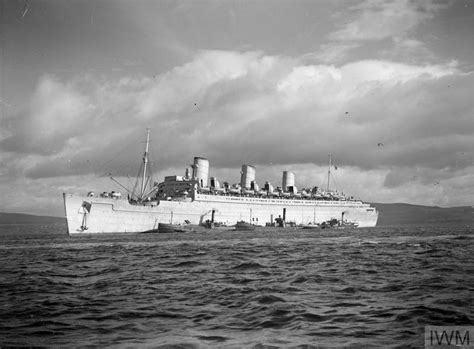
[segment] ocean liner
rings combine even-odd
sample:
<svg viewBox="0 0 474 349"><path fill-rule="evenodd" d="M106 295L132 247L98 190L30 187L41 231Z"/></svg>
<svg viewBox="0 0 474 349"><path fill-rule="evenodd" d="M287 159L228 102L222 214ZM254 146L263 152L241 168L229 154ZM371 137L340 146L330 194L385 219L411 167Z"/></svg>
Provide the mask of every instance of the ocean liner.
<svg viewBox="0 0 474 349"><path fill-rule="evenodd" d="M331 160L329 160L328 183L326 190L318 187L314 187L298 190L295 184L295 173L288 171L283 172L282 185L275 188L267 181L261 189L256 182L256 168L251 165L242 165L241 180L239 184L220 183L216 177L209 177L209 161L202 157L195 157L193 164L185 169L184 176L166 176L162 183L152 182L149 173L149 150L150 130L148 130L140 177L134 190L130 190L111 177L115 182L127 192L126 197L119 192L105 192L97 194L90 192L85 195L63 193L68 234L93 233L134 233L158 230L159 223L174 224L214 224L224 226L230 226L240 222L263 226L282 222L293 225L308 225L320 223L335 219L362 227L372 227L376 225L378 214L377 210L369 204L329 189L329 182L331 167Z"/></svg>

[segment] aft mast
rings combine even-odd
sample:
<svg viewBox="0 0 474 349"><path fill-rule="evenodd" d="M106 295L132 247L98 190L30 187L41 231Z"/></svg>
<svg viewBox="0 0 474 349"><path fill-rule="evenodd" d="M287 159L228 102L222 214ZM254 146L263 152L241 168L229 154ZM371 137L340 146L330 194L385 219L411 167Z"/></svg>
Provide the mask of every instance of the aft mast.
<svg viewBox="0 0 474 349"><path fill-rule="evenodd" d="M330 189L329 185L330 187L330 180L331 164L332 161L331 154L328 155L329 161L328 170L327 187L327 191L328 193Z"/></svg>

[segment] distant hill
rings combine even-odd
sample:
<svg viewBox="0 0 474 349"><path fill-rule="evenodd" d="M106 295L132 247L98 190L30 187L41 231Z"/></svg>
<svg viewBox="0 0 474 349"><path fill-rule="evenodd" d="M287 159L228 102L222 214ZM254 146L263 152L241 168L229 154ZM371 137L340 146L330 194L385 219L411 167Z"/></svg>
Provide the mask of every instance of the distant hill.
<svg viewBox="0 0 474 349"><path fill-rule="evenodd" d="M65 218L60 217L44 216L39 216L26 214L14 213L0 213L0 224L42 224L61 223L65 223Z"/></svg>
<svg viewBox="0 0 474 349"><path fill-rule="evenodd" d="M471 206L466 206L445 208L434 206L425 206L400 203L387 204L373 203L372 205L376 207L379 212L378 226L387 225L412 224L432 224L453 223L457 223L465 225L474 225L474 208Z"/></svg>

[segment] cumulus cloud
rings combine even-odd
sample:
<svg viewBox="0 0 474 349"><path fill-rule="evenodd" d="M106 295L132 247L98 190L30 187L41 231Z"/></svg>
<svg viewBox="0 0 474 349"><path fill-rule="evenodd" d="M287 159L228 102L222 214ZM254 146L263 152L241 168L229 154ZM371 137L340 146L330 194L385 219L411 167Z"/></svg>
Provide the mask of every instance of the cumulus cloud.
<svg viewBox="0 0 474 349"><path fill-rule="evenodd" d="M427 19L432 18L435 12L446 6L430 1L421 1L399 0L386 1L378 0L367 0L350 8L353 14L353 19L331 34L329 39L342 41L363 40L379 40L390 37L403 37L421 23Z"/></svg>
<svg viewBox="0 0 474 349"><path fill-rule="evenodd" d="M324 164L332 153L341 166L354 168L353 172L376 171L372 179L388 190L402 186L418 175L417 181L426 185L433 182L428 170L457 172L473 165L467 161L455 161L456 155L463 152L465 160L471 157L474 144L472 117L474 106L470 95L474 85L473 75L460 72L455 64L439 65L412 65L380 60L362 60L338 66L326 64L306 64L296 58L264 55L260 52L201 51L189 62L155 77L124 77L115 81L98 76L78 76L66 81L47 75L40 79L27 108L7 121L7 129L0 146L4 152L5 174L11 176L23 175L31 179L111 173L125 177L137 174L146 128L151 126L153 160L162 171L184 167L196 156L208 157L214 170L226 168L236 172L242 163L258 164L262 168L271 168L270 163L290 168L293 164ZM415 168L416 174L392 171L388 168Z"/></svg>
<svg viewBox="0 0 474 349"><path fill-rule="evenodd" d="M365 0L334 16L334 22L338 23L334 31L330 32L327 37L329 42L321 45L321 51L310 54L311 58L321 62L340 62L347 58L349 52L363 55L371 51L371 57L377 57L382 59L388 57L399 60L404 61L409 57L411 61L421 61L432 60L432 54L423 41L414 37L419 26L435 16L442 10L450 6L450 3L440 3L430 0L419 1L401 0L384 1L380 0Z"/></svg>

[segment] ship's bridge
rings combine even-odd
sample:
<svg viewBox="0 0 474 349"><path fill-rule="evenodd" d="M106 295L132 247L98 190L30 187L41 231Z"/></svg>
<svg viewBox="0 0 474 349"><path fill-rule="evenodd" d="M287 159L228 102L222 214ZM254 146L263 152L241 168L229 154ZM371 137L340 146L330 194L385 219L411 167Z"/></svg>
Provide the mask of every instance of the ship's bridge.
<svg viewBox="0 0 474 349"><path fill-rule="evenodd" d="M197 181L188 179L182 176L178 176L174 175L175 176L165 176L164 182L158 183L157 198L176 197L187 196L193 189L193 188L197 187Z"/></svg>

